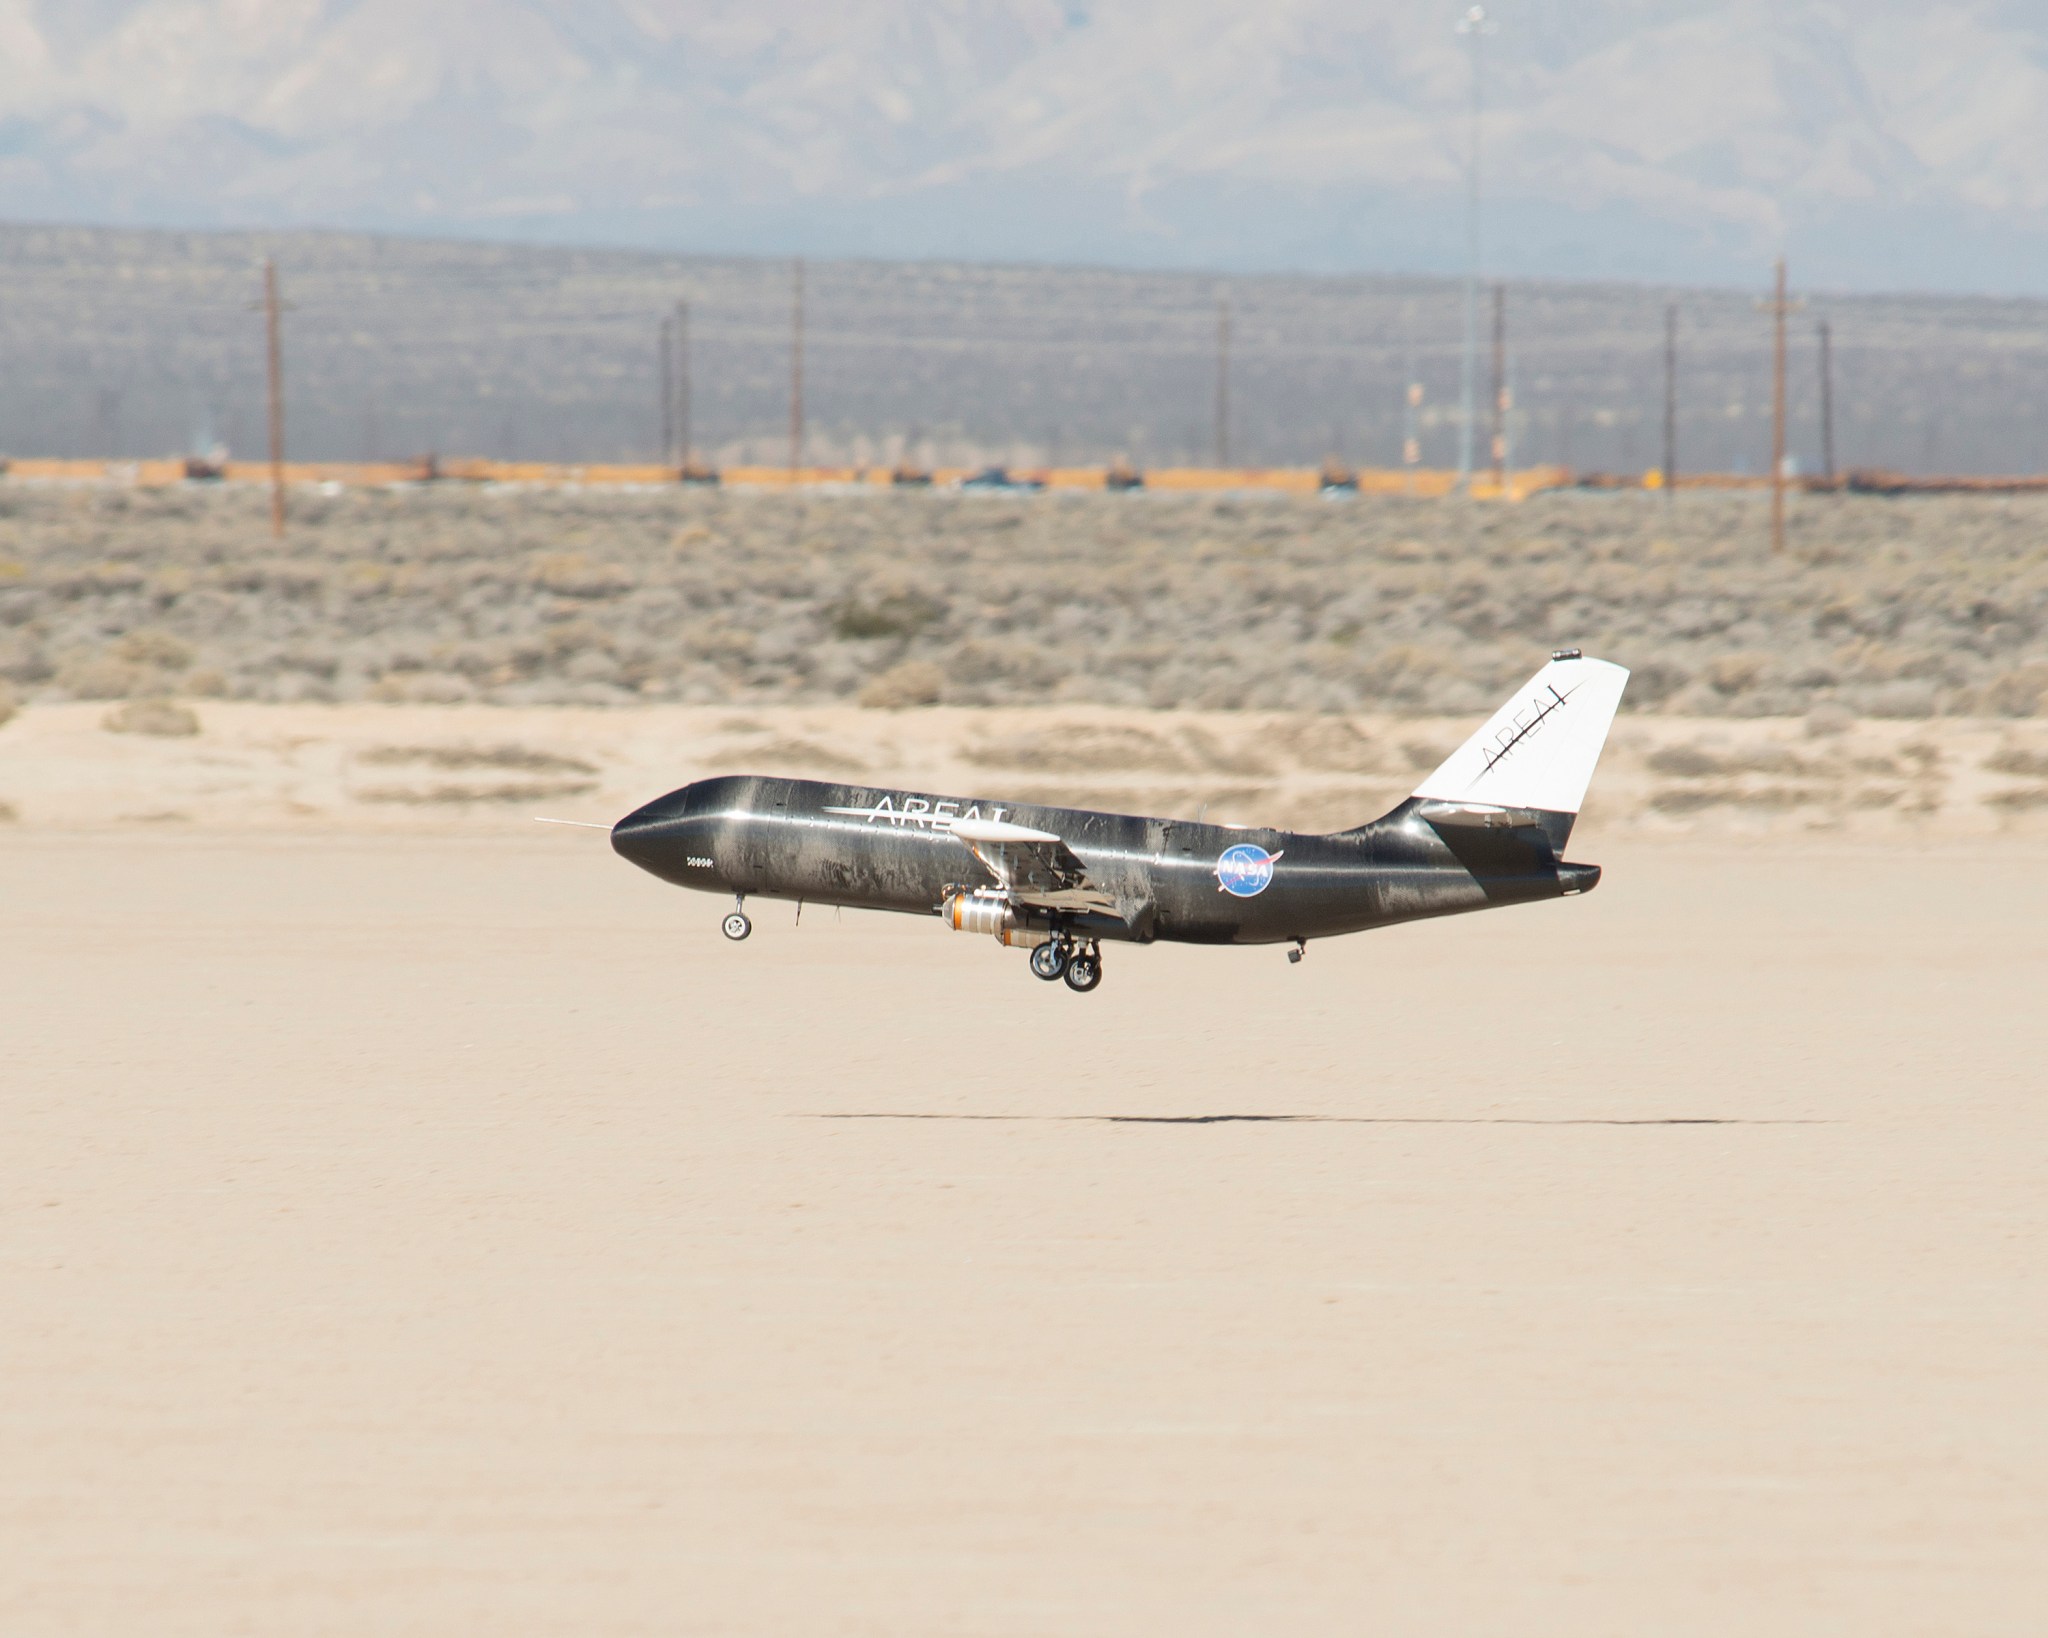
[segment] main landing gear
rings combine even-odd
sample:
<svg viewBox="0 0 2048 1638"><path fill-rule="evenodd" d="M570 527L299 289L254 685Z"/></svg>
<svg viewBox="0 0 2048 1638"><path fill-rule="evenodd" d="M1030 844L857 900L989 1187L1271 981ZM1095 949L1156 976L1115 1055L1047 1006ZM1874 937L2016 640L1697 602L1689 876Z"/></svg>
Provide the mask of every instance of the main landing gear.
<svg viewBox="0 0 2048 1638"><path fill-rule="evenodd" d="M1063 978L1071 990L1081 993L1091 991L1101 983L1102 966L1099 948L1093 941L1078 943L1061 936L1038 946L1031 953L1029 964L1034 975L1047 982L1056 982Z"/></svg>
<svg viewBox="0 0 2048 1638"><path fill-rule="evenodd" d="M735 909L724 918L721 925L723 933L728 939L736 942L745 940L753 930L751 921L744 913L743 908L744 900L742 896L736 898Z"/></svg>

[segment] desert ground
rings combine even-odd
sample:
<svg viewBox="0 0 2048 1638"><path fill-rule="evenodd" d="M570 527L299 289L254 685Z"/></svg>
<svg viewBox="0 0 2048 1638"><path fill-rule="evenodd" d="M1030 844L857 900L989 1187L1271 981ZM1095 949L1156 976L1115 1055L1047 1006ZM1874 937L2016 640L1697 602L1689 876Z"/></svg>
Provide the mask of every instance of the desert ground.
<svg viewBox="0 0 2048 1638"><path fill-rule="evenodd" d="M2039 1004L2048 961L2048 848L2013 839L1907 847L1841 840L1683 846L1582 836L1609 876L1591 898L1316 945L1298 969L1272 951L1116 950L1092 997L1031 982L1017 957L922 922L766 907L744 947L717 936L714 904L638 877L595 835L20 825L4 831L7 1191L0 1207L0 1625L16 1633L969 1633L2034 1634L2048 1614L2048 1432L2039 1367L2048 1338Z"/></svg>
<svg viewBox="0 0 2048 1638"><path fill-rule="evenodd" d="M1681 570L1597 507L1500 513L1514 540L1466 574L1449 510L1213 513L1218 536L1120 594L1116 567L1185 545L1109 540L1117 518L1190 528L1193 510L749 510L678 520L650 499L551 499L493 548L487 498L391 497L385 589L358 602L348 536L311 533L275 554L235 533L238 499L1 494L13 715L0 724L0 1632L32 1634L966 1634L2035 1635L2048 1620L2048 1294L2041 996L2048 991L2048 728L2027 507L1838 512L1858 534L1773 566L1731 532ZM694 776L737 769L1325 828L1380 814L1555 642L1581 637L1642 673L1570 850L1608 870L1590 897L1280 950L1113 949L1095 995L1033 983L1016 954L925 921L759 903L747 944L718 936L721 902L658 885L587 830ZM1309 597L1351 554L1362 586L1346 612ZM762 519L838 518L843 557ZM597 504L633 522L540 554ZM1272 650L1282 629L1324 632L1304 674ZM926 519L889 561L886 518Z"/></svg>

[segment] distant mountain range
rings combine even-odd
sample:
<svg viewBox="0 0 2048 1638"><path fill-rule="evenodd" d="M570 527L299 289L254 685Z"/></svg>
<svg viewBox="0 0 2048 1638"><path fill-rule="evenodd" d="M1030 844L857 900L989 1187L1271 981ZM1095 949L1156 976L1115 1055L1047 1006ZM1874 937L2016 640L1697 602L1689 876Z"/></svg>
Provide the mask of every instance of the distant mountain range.
<svg viewBox="0 0 2048 1638"><path fill-rule="evenodd" d="M1461 266L1469 76L1457 5L1428 0L837 0L0 0L0 215L22 220L209 226L328 226L720 252L1060 261L1235 269L1451 271ZM2048 292L2048 9L2037 0L1849 5L1730 0L1499 0L1485 38L1487 262L1503 274L1748 283L1782 246L1810 285Z"/></svg>

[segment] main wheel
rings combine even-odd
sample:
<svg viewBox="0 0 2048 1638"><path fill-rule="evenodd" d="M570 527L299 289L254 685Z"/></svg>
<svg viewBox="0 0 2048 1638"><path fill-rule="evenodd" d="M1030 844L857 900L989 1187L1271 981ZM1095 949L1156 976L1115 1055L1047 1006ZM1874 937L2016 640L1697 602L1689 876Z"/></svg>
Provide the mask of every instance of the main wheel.
<svg viewBox="0 0 2048 1638"><path fill-rule="evenodd" d="M752 924L749 918L742 913L736 911L727 915L722 922L722 931L727 938L736 942L744 940L749 936L752 930Z"/></svg>
<svg viewBox="0 0 2048 1638"><path fill-rule="evenodd" d="M1101 982L1102 970L1100 957L1085 954L1076 956L1067 964L1064 976L1068 986L1078 992L1091 991Z"/></svg>
<svg viewBox="0 0 2048 1638"><path fill-rule="evenodd" d="M1029 959L1030 970L1040 979L1050 982L1059 980L1068 970L1069 956L1066 946L1056 943L1045 943L1034 948Z"/></svg>

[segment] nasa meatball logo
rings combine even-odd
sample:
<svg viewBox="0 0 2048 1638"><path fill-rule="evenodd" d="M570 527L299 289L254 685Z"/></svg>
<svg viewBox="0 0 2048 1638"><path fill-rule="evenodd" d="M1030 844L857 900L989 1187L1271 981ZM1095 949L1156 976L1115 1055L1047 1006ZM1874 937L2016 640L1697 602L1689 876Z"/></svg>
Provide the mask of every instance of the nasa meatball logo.
<svg viewBox="0 0 2048 1638"><path fill-rule="evenodd" d="M1242 898L1254 897L1263 892L1272 882L1276 863L1283 855L1270 853L1254 844L1242 843L1227 848L1219 858L1215 873L1223 891Z"/></svg>

